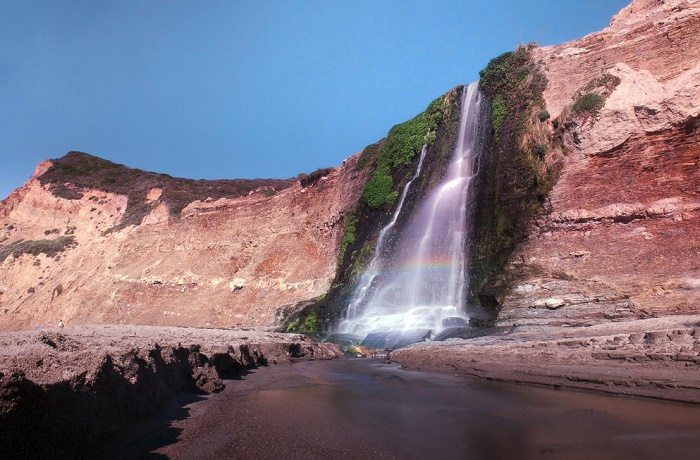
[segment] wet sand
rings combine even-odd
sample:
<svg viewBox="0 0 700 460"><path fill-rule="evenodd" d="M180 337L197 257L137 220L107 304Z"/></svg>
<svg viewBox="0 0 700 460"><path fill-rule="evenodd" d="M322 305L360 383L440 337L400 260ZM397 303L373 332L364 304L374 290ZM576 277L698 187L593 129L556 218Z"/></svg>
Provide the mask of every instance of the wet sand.
<svg viewBox="0 0 700 460"><path fill-rule="evenodd" d="M403 370L396 366L370 360L336 360L328 362L303 362L260 369L237 381L230 381L222 393L194 399L184 396L155 416L134 425L105 450L117 458L328 458L474 459L491 458L643 459L648 458L700 458L700 406L608 395L493 382L462 376Z"/></svg>

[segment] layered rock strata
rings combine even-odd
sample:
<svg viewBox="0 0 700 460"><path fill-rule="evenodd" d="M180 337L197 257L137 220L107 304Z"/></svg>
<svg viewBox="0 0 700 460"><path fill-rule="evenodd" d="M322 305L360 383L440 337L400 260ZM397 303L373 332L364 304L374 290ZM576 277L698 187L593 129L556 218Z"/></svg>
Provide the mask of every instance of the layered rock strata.
<svg viewBox="0 0 700 460"><path fill-rule="evenodd" d="M543 95L550 115L549 129L564 151L559 176L536 219L529 225L527 238L516 246L507 263L495 301L498 314L490 337L475 337L474 331L458 331L451 336L471 338L414 346L393 352L392 359L407 366L461 371L488 378L583 388L695 402L700 402L700 345L698 341L700 318L700 50L694 42L700 31L700 1L667 1L639 0L622 10L605 30L562 45L532 49L532 53L549 80ZM582 95L599 102L586 107Z"/></svg>
<svg viewBox="0 0 700 460"><path fill-rule="evenodd" d="M73 154L41 164L31 179L0 204L0 330L25 329L62 321L69 325L89 323L138 324L220 327L247 325L274 325L277 307L322 295L334 277L339 240L348 209L355 205L367 174L356 166L356 157L351 157L338 168L303 178L304 186L298 181L249 181L187 181L130 169L83 154Z"/></svg>
<svg viewBox="0 0 700 460"><path fill-rule="evenodd" d="M390 359L408 368L463 373L493 380L518 383L542 384L557 387L593 390L616 394L642 396L682 402L700 403L700 326L697 315L681 316L642 320L626 323L621 327L619 323L607 323L585 328L542 326L491 329L486 335L469 339L452 339L442 342L416 344L390 352Z"/></svg>

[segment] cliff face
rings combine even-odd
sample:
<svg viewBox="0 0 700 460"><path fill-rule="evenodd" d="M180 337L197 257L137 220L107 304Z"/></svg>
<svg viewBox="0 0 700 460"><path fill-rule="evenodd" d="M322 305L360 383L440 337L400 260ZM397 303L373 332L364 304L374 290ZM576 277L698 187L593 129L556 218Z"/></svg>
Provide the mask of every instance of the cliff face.
<svg viewBox="0 0 700 460"><path fill-rule="evenodd" d="M21 329L56 323L61 319L68 324L94 323L179 325L213 327L274 324L278 306L318 296L327 290L333 277L340 234L347 209L355 204L366 177L355 168L357 157L348 158L339 168L305 178L306 188L296 181L192 181L130 169L84 154L73 153L61 159L42 163L29 181L0 204L0 329Z"/></svg>
<svg viewBox="0 0 700 460"><path fill-rule="evenodd" d="M647 70L660 82L672 80L694 67L700 59L700 49L697 45L697 35L700 28L699 2L695 0L635 0L613 17L609 26L602 31L590 34L580 39L555 46L542 47L535 51L536 56L544 66L549 82L544 94L548 109L554 118L558 116L564 106L570 103L574 93L603 71L621 62L636 70Z"/></svg>
<svg viewBox="0 0 700 460"><path fill-rule="evenodd" d="M134 170L78 153L40 164L32 178L0 204L0 329L28 328L57 322L154 324L210 327L275 324L279 307L314 298L331 291L318 310L331 322L345 306L353 282L371 255L376 234L393 210L393 198L415 166L416 157L379 142L334 170L318 172L299 181L191 181ZM559 46L528 49L528 57L548 80L541 97L525 106L507 103L506 109L529 111L517 126L528 130L530 144L518 145L515 138L508 144L527 153L532 180L519 187L537 201L504 200L506 213L527 204L528 222L491 216L484 220L503 233L505 243L475 253L484 260L498 259L505 267L495 290L499 324L582 325L673 314L696 314L700 298L700 49L694 41L700 34L700 1L637 0L616 15L607 29ZM437 180L444 155L452 148L458 109L454 90L415 119L396 127L395 138L420 146L427 125L433 138L424 172L405 202L409 210L416 197ZM497 193L508 195L508 177L524 168L498 169L509 148L503 143L491 172L505 178ZM558 182L541 184L553 170Z"/></svg>
<svg viewBox="0 0 700 460"><path fill-rule="evenodd" d="M531 228L529 239L519 246L509 261L510 291L503 300L499 323L505 324L588 325L603 322L668 315L697 314L700 303L700 83L700 49L694 41L700 32L700 2L639 0L622 10L605 30L562 45L532 50L550 81L543 95L566 149L560 177L546 200L544 211ZM579 97L596 92L603 96L598 107L585 111Z"/></svg>

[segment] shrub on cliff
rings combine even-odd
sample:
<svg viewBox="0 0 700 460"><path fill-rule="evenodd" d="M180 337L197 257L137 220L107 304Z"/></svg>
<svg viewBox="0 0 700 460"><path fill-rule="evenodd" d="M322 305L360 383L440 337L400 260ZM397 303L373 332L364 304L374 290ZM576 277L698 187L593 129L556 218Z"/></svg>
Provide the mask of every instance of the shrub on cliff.
<svg viewBox="0 0 700 460"><path fill-rule="evenodd" d="M318 320L318 314L316 310L311 310L306 312L291 322L287 325L285 331L288 332L314 332L318 331L319 327Z"/></svg>
<svg viewBox="0 0 700 460"><path fill-rule="evenodd" d="M411 165L424 144L429 144L435 141L434 132L443 115L442 104L442 98L437 98L428 106L426 110L410 120L392 127L381 147L374 173L370 178L363 191L362 202L372 209L377 209L394 202L398 195L392 174L398 168Z"/></svg>
<svg viewBox="0 0 700 460"><path fill-rule="evenodd" d="M479 84L482 91L488 94L493 94L497 92L506 84L508 73L512 65L511 60L514 54L513 52L506 52L491 60L484 69L479 72L480 80Z"/></svg>
<svg viewBox="0 0 700 460"><path fill-rule="evenodd" d="M17 258L23 254L29 254L37 257L40 254L44 254L48 257L55 257L60 253L70 248L78 246L74 236L62 236L58 238L49 240L45 239L41 240L19 241L7 246L0 246L0 262L4 261L8 256L12 255Z"/></svg>
<svg viewBox="0 0 700 460"><path fill-rule="evenodd" d="M348 219L344 232L339 252L338 259L338 265L342 264L348 247L355 242L356 236L356 227L358 220L356 214L351 214Z"/></svg>
<svg viewBox="0 0 700 460"><path fill-rule="evenodd" d="M363 190L362 200L370 209L377 209L394 201L398 195L394 190L394 183L389 168L385 165L377 168Z"/></svg>
<svg viewBox="0 0 700 460"><path fill-rule="evenodd" d="M596 93L587 93L580 96L574 103L572 107L573 112L577 114L585 114L583 113L595 114L603 107L604 103L604 98Z"/></svg>
<svg viewBox="0 0 700 460"><path fill-rule="evenodd" d="M492 127L495 133L499 133L498 132L507 114L507 109L503 98L499 93L492 99L491 110L491 119Z"/></svg>

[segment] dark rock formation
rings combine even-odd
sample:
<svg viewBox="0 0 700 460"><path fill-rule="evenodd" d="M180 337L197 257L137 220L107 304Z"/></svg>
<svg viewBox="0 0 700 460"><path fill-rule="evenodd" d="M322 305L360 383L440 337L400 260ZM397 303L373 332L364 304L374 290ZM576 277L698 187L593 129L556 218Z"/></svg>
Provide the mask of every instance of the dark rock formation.
<svg viewBox="0 0 700 460"><path fill-rule="evenodd" d="M5 458L72 458L88 456L111 434L131 420L151 413L180 391L202 394L220 391L224 386L224 379L238 378L249 369L295 359L330 359L343 356L334 344L318 344L298 335L268 334L252 332L164 328L122 327L73 328L58 332L0 334L3 349L0 356L0 457Z"/></svg>

